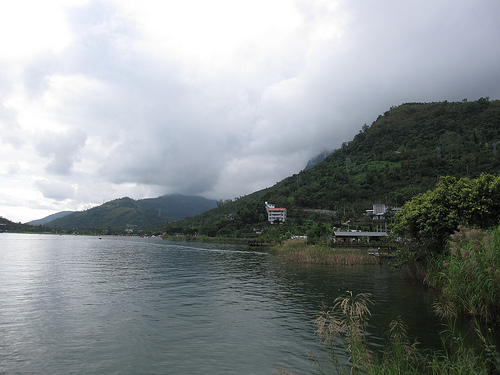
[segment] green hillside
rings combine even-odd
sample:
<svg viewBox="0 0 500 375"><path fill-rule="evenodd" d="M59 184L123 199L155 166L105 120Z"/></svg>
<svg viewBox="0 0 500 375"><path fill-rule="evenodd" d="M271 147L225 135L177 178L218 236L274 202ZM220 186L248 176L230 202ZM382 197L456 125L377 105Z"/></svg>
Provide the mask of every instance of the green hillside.
<svg viewBox="0 0 500 375"><path fill-rule="evenodd" d="M34 225L44 225L54 220L65 216L73 212L74 211L63 211L59 212L37 220L33 220L27 223L27 224Z"/></svg>
<svg viewBox="0 0 500 375"><path fill-rule="evenodd" d="M114 200L88 210L78 212L74 212L52 221L46 224L47 226L65 229L79 229L84 228L107 229L118 230L122 231L126 229L134 230L158 227L172 220L198 214L216 206L215 201L195 196L185 196L178 194L166 195L156 198L152 198L136 200L126 197Z"/></svg>
<svg viewBox="0 0 500 375"><path fill-rule="evenodd" d="M151 211L138 208L137 202L132 199L126 197L108 202L96 207L83 211L71 213L61 218L52 221L46 224L47 226L65 229L75 229L88 228L122 230L139 226L140 228L157 226L173 219L156 214Z"/></svg>
<svg viewBox="0 0 500 375"><path fill-rule="evenodd" d="M214 236L246 235L255 231L256 227L266 227L264 202L267 201L288 209L289 219L282 230L301 233L312 228L313 221L322 220L338 227L349 218L354 225L369 225L369 221L363 219L363 214L375 203L380 202L395 206L401 206L410 198L435 186L440 176L477 177L483 172L497 174L500 167L500 102L483 98L470 102L406 103L391 109L376 119L371 126L364 124L356 136L312 168L289 177L269 188L232 201L220 202L219 207L201 215L168 225L167 230L172 233L196 233ZM330 216L319 215L312 210L303 209L315 209L330 210Z"/></svg>
<svg viewBox="0 0 500 375"><path fill-rule="evenodd" d="M380 117L370 126L364 125L351 142L346 143L314 168L287 179L278 184L268 198L289 206L322 208L334 210L347 206L357 209L364 209L376 201L400 205L416 194L433 187L441 175L476 177L482 172L497 173L500 165L497 148L500 137L500 101L481 100L473 102L409 103L393 108Z"/></svg>
<svg viewBox="0 0 500 375"><path fill-rule="evenodd" d="M180 194L168 194L170 195L165 195L155 198L150 198L142 199L137 201L141 209L150 210L177 220L196 215L216 207L216 201L199 196L187 196Z"/></svg>
<svg viewBox="0 0 500 375"><path fill-rule="evenodd" d="M28 224L18 223L13 222L5 218L0 217L0 233L39 233L44 231L44 228L41 226L37 226Z"/></svg>

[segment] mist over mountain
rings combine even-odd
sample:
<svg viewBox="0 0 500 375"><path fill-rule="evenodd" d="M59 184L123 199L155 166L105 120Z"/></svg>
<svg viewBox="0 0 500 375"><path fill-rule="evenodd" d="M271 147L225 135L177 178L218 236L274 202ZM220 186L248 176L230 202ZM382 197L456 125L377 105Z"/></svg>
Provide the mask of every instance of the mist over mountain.
<svg viewBox="0 0 500 375"><path fill-rule="evenodd" d="M333 150L328 150L326 149L314 157L309 160L304 169L304 170L308 170L310 169L321 162L332 153L335 151Z"/></svg>
<svg viewBox="0 0 500 375"><path fill-rule="evenodd" d="M232 201L228 200L215 209L198 216L168 225L174 233L196 233L214 236L246 235L258 228L266 225L265 201L288 209L287 230L301 234L316 221L326 219L311 214L317 210L328 210L336 213L327 220L338 227L348 221L361 223L364 214L377 202L393 206L400 206L413 197L434 187L442 176L477 177L482 173L498 174L500 167L500 101L482 98L476 101L417 103L407 103L394 107L382 114L370 125L363 125L356 136L309 169L301 171L267 188Z"/></svg>
<svg viewBox="0 0 500 375"><path fill-rule="evenodd" d="M114 200L85 211L71 213L46 223L46 225L65 229L78 228L95 228L160 227L175 233L204 234L211 236L232 236L245 235L267 224L264 201L289 209L289 216L286 223L290 231L303 231L317 220L312 213L327 209L331 213L328 219L338 225L349 220L354 224L373 204L382 202L394 206L400 206L413 197L434 187L441 176L476 177L483 173L497 174L500 169L500 101L483 98L476 101L417 103L406 103L394 107L382 114L370 125L363 125L356 136L331 153L325 150L310 161L308 168L282 180L271 187L257 191L234 200L216 201L194 196L174 194L153 198L136 200L126 197Z"/></svg>

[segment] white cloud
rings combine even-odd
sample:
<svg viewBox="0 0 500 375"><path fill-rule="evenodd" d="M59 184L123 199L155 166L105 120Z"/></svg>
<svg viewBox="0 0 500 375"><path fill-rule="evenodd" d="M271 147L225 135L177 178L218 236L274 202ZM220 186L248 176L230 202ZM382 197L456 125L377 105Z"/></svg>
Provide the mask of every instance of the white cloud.
<svg viewBox="0 0 500 375"><path fill-rule="evenodd" d="M57 180L39 180L35 182L36 186L45 198L61 201L67 200L73 198L75 193L75 187L63 181Z"/></svg>
<svg viewBox="0 0 500 375"><path fill-rule="evenodd" d="M494 38L500 34L500 4L496 0L472 1L428 0L412 3L396 1L298 0L215 1L97 0L83 1L49 0L45 2L24 0L0 5L0 49L9 52L0 56L0 176L2 180L0 214L14 220L33 220L41 212L88 207L124 195L140 198L174 192L200 194L219 199L233 198L271 185L303 168L309 158L327 148L338 147L391 106L410 101L458 100L485 97L500 99L500 81L497 73L500 57Z"/></svg>

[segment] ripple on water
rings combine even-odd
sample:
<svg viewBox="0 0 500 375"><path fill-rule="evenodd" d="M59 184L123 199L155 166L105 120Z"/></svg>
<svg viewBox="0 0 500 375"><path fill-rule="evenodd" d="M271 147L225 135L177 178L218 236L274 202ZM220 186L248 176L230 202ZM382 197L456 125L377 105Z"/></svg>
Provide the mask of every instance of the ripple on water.
<svg viewBox="0 0 500 375"><path fill-rule="evenodd" d="M0 282L2 286L0 297L0 368L7 373L85 373L108 374L134 373L207 374L254 374L273 373L275 366L285 367L296 373L311 373L314 368L306 357L308 349L315 354L325 354L314 335L313 320L323 302L331 306L334 299L347 291L372 293L374 302L369 329L370 341L381 346L389 321L399 314L408 320L410 327L416 322L419 334L424 333L432 320L428 312L429 295L416 288L396 280L389 270L383 267L358 267L340 268L285 263L266 253L249 251L243 246L206 244L184 244L134 238L102 238L77 236L0 235Z"/></svg>

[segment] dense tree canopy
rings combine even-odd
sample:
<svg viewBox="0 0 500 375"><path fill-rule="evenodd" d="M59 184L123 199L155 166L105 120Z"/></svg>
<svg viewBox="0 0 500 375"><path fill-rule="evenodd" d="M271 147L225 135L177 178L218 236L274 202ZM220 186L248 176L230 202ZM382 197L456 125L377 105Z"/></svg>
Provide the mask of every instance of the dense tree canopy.
<svg viewBox="0 0 500 375"><path fill-rule="evenodd" d="M445 244L450 235L454 233L460 225L485 229L498 225L500 218L500 176L495 176L488 174L482 174L479 178L471 179L466 177L459 179L450 176L442 178L435 188L424 193L418 195L405 204L401 210L396 216L395 232L412 242L419 256L439 253L444 251Z"/></svg>

